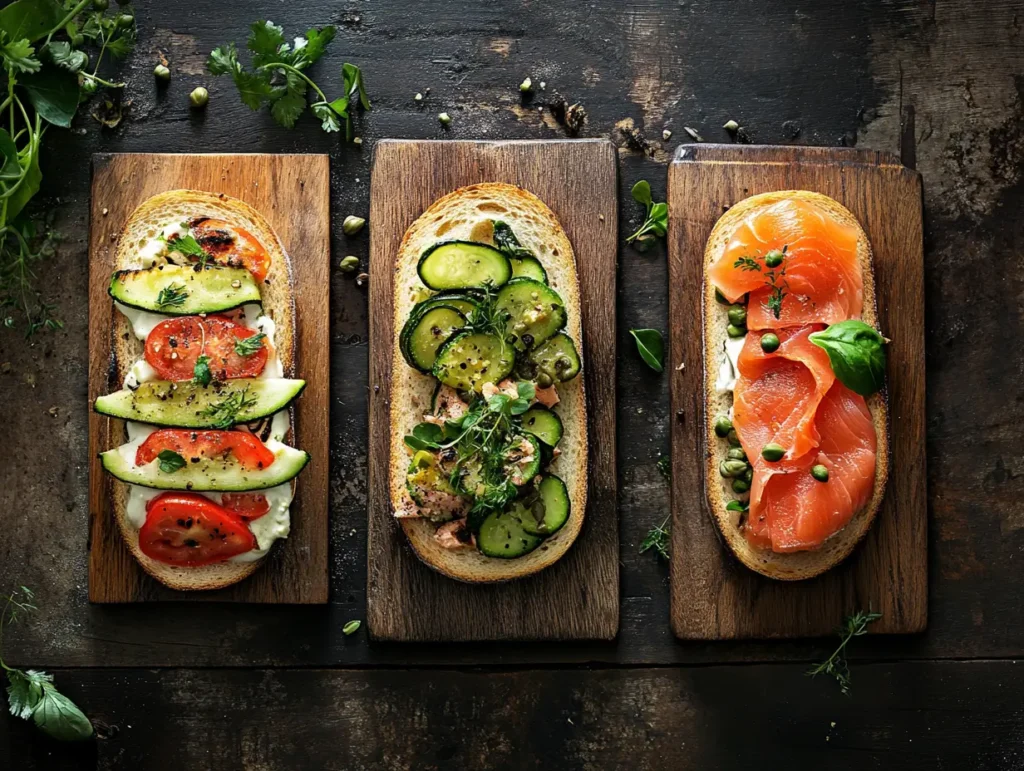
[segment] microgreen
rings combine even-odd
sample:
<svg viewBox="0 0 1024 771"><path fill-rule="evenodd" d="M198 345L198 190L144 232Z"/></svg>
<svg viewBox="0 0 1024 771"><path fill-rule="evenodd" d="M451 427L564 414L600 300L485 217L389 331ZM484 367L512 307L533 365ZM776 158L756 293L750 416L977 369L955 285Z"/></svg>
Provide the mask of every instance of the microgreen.
<svg viewBox="0 0 1024 771"><path fill-rule="evenodd" d="M866 634L868 625L882 618L882 613L860 611L845 618L843 625L836 632L840 638L840 644L829 658L810 669L806 674L812 677L822 674L832 675L840 685L841 692L845 695L850 694L851 680L848 663L845 656L847 646L852 639Z"/></svg>
<svg viewBox="0 0 1024 771"><path fill-rule="evenodd" d="M54 684L52 675L36 670L23 671L9 666L2 659L2 641L4 629L13 625L21 618L38 610L33 592L26 587L22 586L7 595L3 610L0 614L0 666L6 674L9 685L7 690L10 713L16 717L27 720L31 719L45 733L58 740L69 741L88 739L93 733L93 727L90 721L74 703L60 692Z"/></svg>
<svg viewBox="0 0 1024 771"><path fill-rule="evenodd" d="M252 68L248 69L239 61L236 43L213 49L206 65L211 75L231 75L243 102L255 112L268 103L274 121L287 128L292 128L307 106L320 121L324 132L338 132L344 120L347 140L353 138L352 111L358 106L367 111L371 106L365 90L361 69L346 62L342 68L343 95L330 101L325 93L304 71L322 57L336 33L335 27L312 28L291 43L286 42L283 28L270 21L258 21L251 25L247 46L252 54ZM310 103L306 96L311 88L318 98Z"/></svg>
<svg viewBox="0 0 1024 771"><path fill-rule="evenodd" d="M650 184L644 179L635 184L631 191L633 199L646 207L645 220L637 230L627 238L627 243L635 242L646 243L652 241L656 237L663 237L667 234L668 214L667 202L653 202Z"/></svg>

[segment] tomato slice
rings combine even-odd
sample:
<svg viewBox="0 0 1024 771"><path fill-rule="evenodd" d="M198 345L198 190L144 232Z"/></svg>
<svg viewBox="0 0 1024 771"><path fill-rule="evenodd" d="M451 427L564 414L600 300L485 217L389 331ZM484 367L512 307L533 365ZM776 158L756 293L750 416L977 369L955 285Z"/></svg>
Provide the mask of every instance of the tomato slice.
<svg viewBox="0 0 1024 771"><path fill-rule="evenodd" d="M216 263L233 267L243 267L249 270L257 281L264 281L269 271L271 258L262 244L248 231L221 220L201 218L190 221L190 228L193 236Z"/></svg>
<svg viewBox="0 0 1024 771"><path fill-rule="evenodd" d="M221 505L237 514L244 520L248 522L260 518L269 512L270 506L265 495L258 493L224 493L221 498Z"/></svg>
<svg viewBox="0 0 1024 771"><path fill-rule="evenodd" d="M148 503L146 520L139 532L139 546L145 555L162 563L179 566L196 567L224 561L257 548L256 538L241 517L201 495L190 493L163 493Z"/></svg>
<svg viewBox="0 0 1024 771"><path fill-rule="evenodd" d="M258 332L222 316L185 316L165 320L156 325L147 337L145 344L145 359L156 371L160 378L175 382L193 379L195 365L200 355L207 355L212 376L217 380L258 376L265 368L269 355L269 348L266 343L250 355L240 355L234 348L236 341L256 336Z"/></svg>
<svg viewBox="0 0 1024 771"><path fill-rule="evenodd" d="M193 463L206 460L232 459L245 469L261 469L271 466L276 456L254 435L243 431L227 430L211 430L197 431L167 428L155 431L147 437L137 449L135 460L136 467L154 461L163 450L170 450L182 456L186 462Z"/></svg>

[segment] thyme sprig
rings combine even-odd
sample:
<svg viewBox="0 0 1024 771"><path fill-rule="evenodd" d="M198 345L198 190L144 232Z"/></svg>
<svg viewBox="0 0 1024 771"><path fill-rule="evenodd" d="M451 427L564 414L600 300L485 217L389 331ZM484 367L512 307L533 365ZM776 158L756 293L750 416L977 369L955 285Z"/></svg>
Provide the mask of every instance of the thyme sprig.
<svg viewBox="0 0 1024 771"><path fill-rule="evenodd" d="M848 663L845 656L848 644L852 639L866 634L868 625L882 618L882 614L870 611L860 611L845 618L843 625L837 631L841 641L835 651L824 661L811 668L806 674L812 677L822 674L832 675L838 681L842 694L849 695L851 686L851 678Z"/></svg>

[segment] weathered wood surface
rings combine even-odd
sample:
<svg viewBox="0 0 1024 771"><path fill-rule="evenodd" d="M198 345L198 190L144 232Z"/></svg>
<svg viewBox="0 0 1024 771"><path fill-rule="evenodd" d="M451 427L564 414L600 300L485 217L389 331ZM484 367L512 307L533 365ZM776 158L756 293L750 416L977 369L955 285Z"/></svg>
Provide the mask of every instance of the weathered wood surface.
<svg viewBox="0 0 1024 771"><path fill-rule="evenodd" d="M893 154L859 149L716 145L680 147L669 169L669 321L672 422L672 567L671 618L677 636L688 639L800 637L826 634L840 625L849 607L870 608L884 615L872 628L873 633L910 633L923 631L927 620L927 525L925 463L925 398L923 250L920 176L902 166ZM703 322L705 245L715 224L727 208L752 195L786 189L808 190L828 195L847 207L863 226L872 247L879 326L889 340L887 396L890 419L889 453L892 472L878 516L864 540L842 565L817 578L798 582L775 582L746 568L728 551L709 510L706 494L705 390Z"/></svg>
<svg viewBox="0 0 1024 771"><path fill-rule="evenodd" d="M345 214L367 214L370 151L377 137L538 139L564 136L549 113L523 104L517 86L527 74L587 108L583 137L611 137L620 147L620 240L641 223L628 189L639 179L650 179L657 198L664 201L666 162L691 126L707 140L729 141L721 124L735 118L756 143L844 144L896 152L922 172L924 186L930 613L925 635L858 639L854 649L855 696L869 713L891 676L910 715L941 719L926 709L947 689L967 711L924 736L952 753L982 753L986 762L951 763L950 768L1013 768L1021 762L995 713L970 722L970 699L996 702L1017 669L1006 663L1006 677L983 679L974 664L949 662L947 672L968 674L932 682L926 665L898 664L869 679L864 659L1019 657L1024 649L1024 585L1018 568L1024 543L1024 405L1014 388L1024 370L1024 348L1008 343L1024 335L1024 13L1019 0L825 0L809 3L550 0L546 3L380 0L369 5L185 0L175 3L139 3L140 45L125 66L132 112L121 128L105 132L83 114L74 132L49 131L44 141L40 210L53 207L63 240L57 259L37 266L66 329L28 342L0 329L0 393L9 461L0 465L0 584L34 586L44 609L4 643L5 661L25 666L194 667L537 665L530 677L544 682L557 664L665 664L783 660L805 662L823 655L825 641L678 643L669 628L667 567L637 545L668 512L668 489L655 464L669 446L668 379L648 371L635 356L628 328L666 327L668 290L665 251L660 244L643 254L620 244L617 404L622 595L620 633L615 643L434 645L368 645L363 634L346 639L340 627L365 613L367 290L339 272L331 274L331 603L324 608L219 606L204 604L121 607L91 606L87 600L87 296L88 157L95 152L328 152L331 156L332 259L367 254L367 233L345 239L340 230ZM313 24L339 23L338 41L313 72L336 95L343 60L363 66L375 108L360 121L362 151L344 146L307 116L290 132L242 106L231 85L202 71L208 50L229 40L244 41L249 23L268 14L292 35ZM858 736L860 767L898 767L932 746L886 724ZM700 732L686 750L697 755L710 745L746 746L734 730L745 710L739 697L724 708L719 730ZM415 722L422 712L390 710L382 698L379 735L430 738ZM587 754L601 733L558 736L569 745L569 768L599 765ZM631 121L652 142L653 158L626 148L616 123ZM109 680L118 698L145 704L152 693L123 674ZM764 732L783 731L798 752L812 741L779 713L768 719ZM158 95L150 76L159 50L171 60L173 81ZM200 83L212 91L206 113L189 113L187 94ZM802 688L799 666L741 668L751 672L789 671L777 687ZM647 725L633 722L629 763L639 766ZM880 741L900 750L895 763L871 760ZM46 746L17 733L18 752L46 752ZM270 686L246 704L278 708ZM448 132L435 119L444 109L454 117ZM481 713L477 731L501 726ZM0 730L25 730L2 717ZM108 672L75 674L106 681ZM830 690L830 704L847 705Z"/></svg>
<svg viewBox="0 0 1024 771"><path fill-rule="evenodd" d="M389 141L377 145L372 182L370 217L373 226L370 261L370 424L369 469L367 617L374 639L400 641L613 639L619 627L619 585L615 408L616 327L615 319L617 228L616 157L609 141L562 141L542 142L427 142ZM390 441L402 441L391 433L390 416L394 329L393 288L396 253L406 230L434 201L460 187L481 182L507 182L532 191L552 209L572 243L579 278L588 440L588 495L583 530L564 558L535 576L499 585L475 586L455 582L431 570L416 558L394 519L389 487Z"/></svg>
<svg viewBox="0 0 1024 771"><path fill-rule="evenodd" d="M275 548L252 578L214 593L186 593L169 590L147 575L125 546L110 505L110 485L117 484L102 468L97 454L122 442L124 424L92 412L89 417L90 492L89 599L94 602L111 603L162 600L223 601L278 603L326 603L328 596L328 503L327 496L329 429L324 417L328 408L330 367L328 330L322 322L323 310L329 300L329 168L327 155L180 155L136 153L94 157L93 170L89 274L89 405L99 396L121 388L110 368L112 303L108 290L118 238L126 222L139 204L156 194L175 189L195 189L240 198L265 216L291 258L296 320L295 339L296 375L308 383L293 409L297 445L311 454L313 460L299 479L291 512L292 525L289 537Z"/></svg>
<svg viewBox="0 0 1024 771"><path fill-rule="evenodd" d="M98 720L101 738L76 749L36 739L24 722L0 721L0 767L22 771L230 769L318 769L344 771L359 769L572 769L656 771L773 769L1016 771L1024 767L1024 710L1020 697L1020 665L1008 661L875 663L856 668L851 697L842 697L833 681L807 678L801 665L717 666L688 669L467 671L451 670L158 670L59 671L56 681Z"/></svg>

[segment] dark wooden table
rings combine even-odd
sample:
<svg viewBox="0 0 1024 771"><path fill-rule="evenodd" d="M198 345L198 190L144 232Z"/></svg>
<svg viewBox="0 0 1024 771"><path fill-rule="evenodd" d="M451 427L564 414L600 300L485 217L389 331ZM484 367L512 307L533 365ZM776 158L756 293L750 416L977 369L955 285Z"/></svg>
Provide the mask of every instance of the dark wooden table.
<svg viewBox="0 0 1024 771"><path fill-rule="evenodd" d="M29 340L0 332L0 392L5 414L5 461L0 468L0 584L33 586L43 610L4 643L9 663L48 669L101 728L94 743L70 747L50 743L24 722L0 717L0 769L715 768L782 767L1024 769L1024 621L1024 396L1024 2L1004 0L613 1L483 2L450 0L302 3L183 0L139 3L140 47L126 64L131 117L113 132L81 117L75 131L47 134L42 198L65 237L57 258L41 267L47 297L57 304L66 329ZM540 138L565 135L549 114L521 104L518 85L527 74L587 108L585 136L613 138L620 147L622 239L639 219L628 189L641 177L663 198L668 155L693 127L706 140L729 141L721 124L735 118L753 142L857 145L894 151L925 177L931 623L923 636L859 638L852 652L853 694L844 698L833 681L804 677L807 665L831 648L833 640L682 644L669 632L667 567L637 545L667 511L667 487L655 464L668 447L667 378L655 375L634 356L629 327L665 327L667 288L664 248L620 251L618 398L622 583L622 632L613 644L378 645L340 629L365 613L367 291L336 270L331 285L331 604L325 607L168 606L98 607L87 603L86 294L89 158L93 152L169 151L326 152L332 156L333 256L367 255L367 236L345 238L339 225L347 213L366 214L373 143L381 137ZM243 106L228 83L203 74L206 54L215 44L245 38L249 22L269 16L293 35L313 24L337 23L340 37L318 70L330 82L346 59L363 66L375 108L361 120L362 150L343 145L306 116L289 132ZM174 81L158 96L151 74L159 50L171 60ZM199 83L211 88L209 110L189 113L186 95ZM632 124L651 141L651 156L627 146L620 129ZM436 121L442 109L454 118L448 131Z"/></svg>

